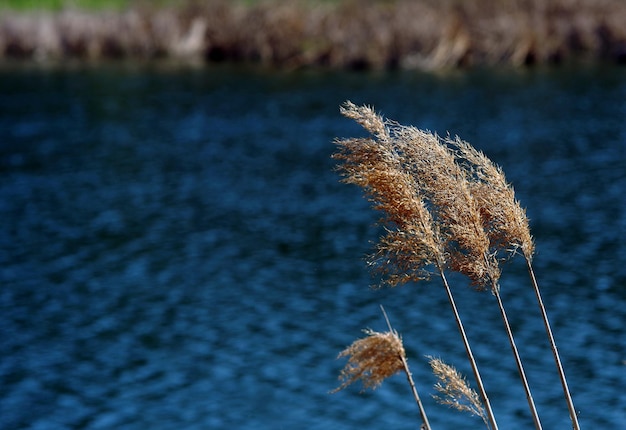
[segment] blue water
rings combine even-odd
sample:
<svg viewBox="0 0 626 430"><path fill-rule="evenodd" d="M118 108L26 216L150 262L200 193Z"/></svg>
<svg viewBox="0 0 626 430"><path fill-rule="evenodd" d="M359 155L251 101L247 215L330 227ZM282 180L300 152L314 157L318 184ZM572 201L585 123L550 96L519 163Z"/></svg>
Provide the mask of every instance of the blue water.
<svg viewBox="0 0 626 430"><path fill-rule="evenodd" d="M438 356L472 376L441 285L437 281L376 291L363 259L377 238L376 217L358 188L340 183L331 158L333 138L363 135L357 126L339 115L338 106L345 100L371 104L390 118L434 131L461 135L503 166L530 218L537 245L535 267L583 429L619 429L626 423L626 245L626 68L451 72L447 74L292 72L227 67L193 68L130 64L47 68L11 66L0 71L0 429L292 429L419 428L419 416L405 380L400 374L386 381L377 391L360 393L358 385L332 395L343 361L334 359L339 351L362 335L361 328L386 329L378 304L383 304L405 343L415 381L434 429L482 428L481 421L435 403L426 355ZM494 297L468 289L466 279L451 275L451 281L500 429L533 428ZM523 261L515 260L504 268L502 292L544 429L572 428Z"/></svg>

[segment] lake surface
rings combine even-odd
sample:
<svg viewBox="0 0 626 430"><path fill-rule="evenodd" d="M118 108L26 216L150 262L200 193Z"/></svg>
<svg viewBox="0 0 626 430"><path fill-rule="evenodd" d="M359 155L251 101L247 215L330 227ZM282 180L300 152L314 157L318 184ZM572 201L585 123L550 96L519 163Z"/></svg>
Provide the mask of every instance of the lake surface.
<svg viewBox="0 0 626 430"><path fill-rule="evenodd" d="M344 100L370 104L391 119L468 140L502 166L529 215L537 246L535 268L583 429L619 429L626 423L626 126L626 68L564 68L553 70L451 72L443 74L393 73L287 72L231 67L191 68L130 65L50 68L4 67L0 74L0 429L292 429L419 428L419 415L403 375L392 376L376 391L361 392L358 385L330 395L344 362L335 356L368 328L386 330L379 306L384 305L395 328L402 334L414 377L434 429L482 428L482 421L434 403L433 378L425 355L437 356L472 376L444 292L438 281L375 290L364 259L380 231L374 226L378 217L356 187L340 183L332 158L334 138L364 135L358 126L338 114ZM470 289L462 276L450 279L500 429L533 428L494 297ZM544 429L571 429L567 409L523 261L514 260L503 268L502 292Z"/></svg>

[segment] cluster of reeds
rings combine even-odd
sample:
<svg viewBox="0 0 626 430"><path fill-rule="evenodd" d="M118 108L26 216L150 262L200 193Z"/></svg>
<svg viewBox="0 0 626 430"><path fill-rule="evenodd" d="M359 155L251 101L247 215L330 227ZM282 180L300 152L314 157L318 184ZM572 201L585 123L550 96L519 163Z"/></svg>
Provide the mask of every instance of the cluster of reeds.
<svg viewBox="0 0 626 430"><path fill-rule="evenodd" d="M382 212L386 235L380 239L369 263L382 274L383 282L392 286L411 281L422 281L436 274L442 281L478 387L477 398L462 388L466 385L449 369L435 361L430 363L438 375L446 375L436 388L448 396L448 404L481 416L488 428L498 429L495 417L445 272L452 271L466 275L476 289L490 291L496 300L524 390L535 428L542 428L500 292L500 263L519 253L525 259L532 287L536 297L562 385L573 427L579 429L578 420L532 266L534 246L527 218L502 170L483 154L459 138L442 138L434 134L386 120L369 107L346 102L341 109L343 115L356 121L369 132L370 137L336 140L339 150L334 156L341 162L339 167L344 176L344 181L361 186L376 209ZM349 349L346 354L353 354L352 365L363 366L360 371L378 373ZM478 397L481 403L480 408L475 405ZM467 403L458 402L461 396ZM348 378L347 383L353 382L354 378Z"/></svg>
<svg viewBox="0 0 626 430"><path fill-rule="evenodd" d="M0 57L53 58L129 58L188 57L211 61L246 61L284 67L320 66L344 68L435 68L493 64L516 65L554 63L576 58L606 59L621 62L626 61L626 4L621 0L509 0L496 2L489 0L394 0L376 1L343 0L329 2L272 0L250 2L221 0L185 1L156 6L144 1L131 2L128 9L120 11L83 11L68 9L57 12L28 12L0 11Z"/></svg>

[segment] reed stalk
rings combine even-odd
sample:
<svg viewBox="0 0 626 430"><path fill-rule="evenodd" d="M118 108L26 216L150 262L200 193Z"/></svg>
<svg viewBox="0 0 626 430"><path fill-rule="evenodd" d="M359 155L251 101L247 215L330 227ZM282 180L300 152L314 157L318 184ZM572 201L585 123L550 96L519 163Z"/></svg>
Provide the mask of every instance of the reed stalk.
<svg viewBox="0 0 626 430"><path fill-rule="evenodd" d="M471 176L455 154L436 137L427 139L435 156L436 162L410 150L405 151L417 177L422 177L422 187L429 196L438 213L439 218L448 231L449 239L446 243L451 263L453 269L467 276L478 289L491 289L497 300L501 316L525 393L528 405L536 430L542 429L539 417L520 356L501 297L498 282L501 274L497 257L501 239L497 234L490 234L498 217L488 215L488 210L474 191L470 180ZM413 147L423 133L416 133L414 128L405 128L402 135L405 142ZM465 149L469 151L469 144L465 147L461 141L455 143L461 152ZM509 228L506 219L500 229Z"/></svg>
<svg viewBox="0 0 626 430"><path fill-rule="evenodd" d="M427 196L431 206L431 213L434 213L447 239L443 245L452 269L468 276L474 285L480 289L486 289L493 284L492 291L497 298L502 318L534 423L537 430L542 428L519 353L516 346L511 328L499 295L499 287L497 283L501 273L495 251L499 245L485 228L481 203L472 192L472 188L462 164L458 163L454 154L436 136L411 127L398 126L394 130L397 138L394 142L397 152L404 157L406 167L418 182L419 192Z"/></svg>
<svg viewBox="0 0 626 430"><path fill-rule="evenodd" d="M494 222L492 217L487 218L485 209L473 191L468 172L458 160L454 153L435 136L426 139L433 155L432 159L425 158L423 154L412 149L424 138L422 133L418 133L412 128L404 127L402 134L406 147L405 152L415 175L421 178L422 189L429 195L431 201L448 233L449 239L446 243L452 268L469 277L474 285L480 289L490 288L497 300L500 312L522 384L525 392L528 405L536 430L542 430L540 421L521 359L500 294L498 282L501 274L497 254L500 244L500 237L489 233L492 227L489 222ZM457 146L462 148L460 141Z"/></svg>
<svg viewBox="0 0 626 430"><path fill-rule="evenodd" d="M538 430L542 429L542 428L530 389L529 385L514 338L502 300L499 291L499 286L494 284L493 289L493 294L495 295L510 344L516 363L520 377L531 413L535 427Z"/></svg>
<svg viewBox="0 0 626 430"><path fill-rule="evenodd" d="M400 354L400 358L402 362L402 365L415 400L418 407L423 424L421 427L422 430L432 430L429 422L423 405L419 395L410 370L408 364L405 354ZM389 332L398 334L392 327L386 312L381 304L380 306L383 314L387 324Z"/></svg>
<svg viewBox="0 0 626 430"><path fill-rule="evenodd" d="M516 199L513 188L507 181L503 171L481 152L459 139L452 140L448 139L448 143L457 149L459 158L463 160L473 192L480 204L485 227L493 243L497 244L498 248L508 250L509 256L514 256L519 249L525 260L531 282L538 304L557 369L568 408L574 430L580 430L576 412L544 304L532 265L532 259L535 249L533 239L530 233L529 221L524 210Z"/></svg>
<svg viewBox="0 0 626 430"><path fill-rule="evenodd" d="M457 327L461 335L466 352L475 378L483 405L485 409L485 413L487 418L488 428L493 430L497 430L498 428L492 408L484 387L482 380L466 334L455 302L449 285L442 269L440 271L441 278L445 288L450 305L453 311Z"/></svg>
<svg viewBox="0 0 626 430"><path fill-rule="evenodd" d="M530 258L525 257L530 279L537 299L546 332L551 348L567 404L568 410L572 424L572 428L575 430L580 430L578 419L564 371L557 348L556 343L551 328L548 317L540 292L532 266Z"/></svg>
<svg viewBox="0 0 626 430"><path fill-rule="evenodd" d="M388 317L382 305L380 305L389 330L383 334L369 329L365 330L366 337L355 341L340 353L338 358L349 356L347 363L341 372L340 377L342 384L331 392L336 392L347 387L358 380L362 381L364 388L377 389L383 380L401 371L405 373L413 395L419 409L423 430L432 430L415 384L406 358L406 353L401 338L391 325Z"/></svg>

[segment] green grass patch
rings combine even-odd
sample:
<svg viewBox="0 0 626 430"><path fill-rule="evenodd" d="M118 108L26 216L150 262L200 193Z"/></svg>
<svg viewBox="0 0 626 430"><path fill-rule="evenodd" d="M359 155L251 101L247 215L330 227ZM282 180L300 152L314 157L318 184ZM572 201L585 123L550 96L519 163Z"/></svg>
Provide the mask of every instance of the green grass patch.
<svg viewBox="0 0 626 430"><path fill-rule="evenodd" d="M123 10L133 6L150 6L155 7L187 4L187 0L155 0L151 1L141 0L0 0L0 10L7 9L20 11L33 10L41 10L56 11L69 8L87 10Z"/></svg>

